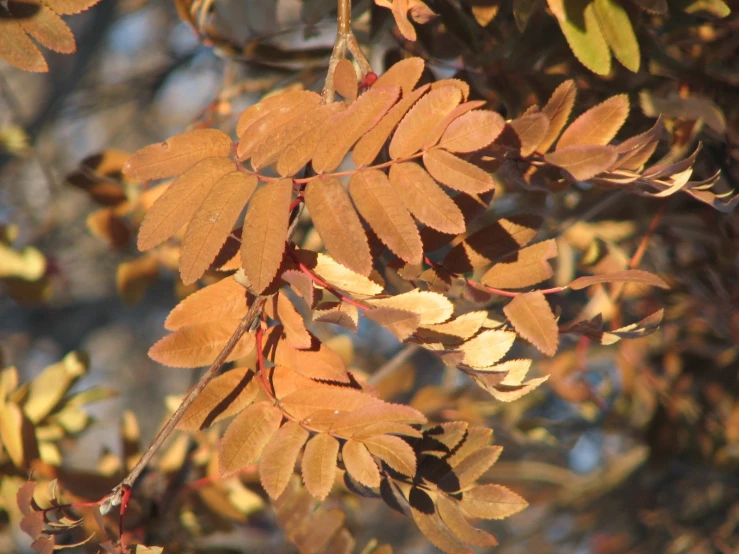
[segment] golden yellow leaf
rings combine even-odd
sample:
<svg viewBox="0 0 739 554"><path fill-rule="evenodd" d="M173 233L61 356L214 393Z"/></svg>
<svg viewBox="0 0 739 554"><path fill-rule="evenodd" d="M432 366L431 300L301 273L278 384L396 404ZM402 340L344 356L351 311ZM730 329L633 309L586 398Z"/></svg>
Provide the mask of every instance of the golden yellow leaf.
<svg viewBox="0 0 739 554"><path fill-rule="evenodd" d="M556 353L559 341L559 331L555 316L544 294L538 290L518 295L503 308L504 313L519 335L530 342L538 349L548 356L552 356Z"/></svg>
<svg viewBox="0 0 739 554"><path fill-rule="evenodd" d="M296 422L288 421L273 436L264 449L259 465L259 471L261 484L272 499L278 498L286 488L293 474L298 456L309 436L309 432Z"/></svg>
<svg viewBox="0 0 739 554"><path fill-rule="evenodd" d="M267 400L250 406L238 415L229 425L220 444L219 455L219 470L222 475L229 475L237 472L249 465L258 461L265 447L279 428L283 417L282 411Z"/></svg>
<svg viewBox="0 0 739 554"><path fill-rule="evenodd" d="M335 480L337 458L339 450L339 441L327 433L319 433L309 440L305 448L301 467L303 479L306 487L313 497L319 500L324 500L330 492Z"/></svg>
<svg viewBox="0 0 739 554"><path fill-rule="evenodd" d="M244 317L248 308L245 288L234 280L233 276L229 276L190 295L173 308L165 321L164 325L167 330L175 330L192 324L214 322L230 319L240 319Z"/></svg>

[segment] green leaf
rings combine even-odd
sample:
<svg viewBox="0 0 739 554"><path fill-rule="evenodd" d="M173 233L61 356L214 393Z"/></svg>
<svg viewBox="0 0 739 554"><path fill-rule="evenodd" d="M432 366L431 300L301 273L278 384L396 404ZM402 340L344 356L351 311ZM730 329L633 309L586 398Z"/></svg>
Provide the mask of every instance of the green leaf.
<svg viewBox="0 0 739 554"><path fill-rule="evenodd" d="M702 12L721 18L727 17L732 12L728 5L721 0L679 0L678 4L684 12L691 14L701 13Z"/></svg>
<svg viewBox="0 0 739 554"><path fill-rule="evenodd" d="M580 62L593 72L600 75L607 75L611 68L611 54L607 43L596 18L594 6L592 0L547 0L550 8L557 19L571 49Z"/></svg>
<svg viewBox="0 0 739 554"><path fill-rule="evenodd" d="M594 0L593 4L596 16L602 33L614 55L622 65L634 73L638 72L640 67L640 48L627 12L616 0Z"/></svg>

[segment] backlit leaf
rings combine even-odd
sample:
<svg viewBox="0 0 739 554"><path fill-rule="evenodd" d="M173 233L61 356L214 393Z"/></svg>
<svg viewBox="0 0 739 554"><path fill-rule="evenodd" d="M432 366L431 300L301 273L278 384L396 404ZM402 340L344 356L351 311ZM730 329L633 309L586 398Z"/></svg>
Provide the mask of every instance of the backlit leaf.
<svg viewBox="0 0 739 554"><path fill-rule="evenodd" d="M40 44L53 51L68 54L76 51L76 44L72 32L62 18L45 4L35 0L9 0L8 5L10 12L17 20L25 31Z"/></svg>
<svg viewBox="0 0 739 554"><path fill-rule="evenodd" d="M568 43L573 53L583 65L598 75L607 75L611 68L611 53L597 21L593 4L590 0L547 0L549 7L557 19Z"/></svg>
<svg viewBox="0 0 739 554"><path fill-rule="evenodd" d="M392 404L385 402L376 402L363 407L351 413L344 414L331 426L331 432L342 437L365 436L364 430L368 428L386 422L414 424L422 424L426 422L425 416L418 411L408 406L400 404Z"/></svg>
<svg viewBox="0 0 739 554"><path fill-rule="evenodd" d="M217 255L233 228L241 212L256 188L258 182L257 178L240 171L235 171L220 178L207 195L188 225L183 241L180 260L180 274L184 284L190 284L199 279Z"/></svg>
<svg viewBox="0 0 739 554"><path fill-rule="evenodd" d="M341 326L355 333L358 330L359 316L357 307L346 302L325 302L318 305L313 312L313 320L326 323L330 323Z"/></svg>
<svg viewBox="0 0 739 554"><path fill-rule="evenodd" d="M57 13L61 15L70 15L79 13L88 9L99 2L101 0L45 0L46 4Z"/></svg>
<svg viewBox="0 0 739 554"><path fill-rule="evenodd" d="M265 447L279 428L283 417L282 411L267 400L250 406L238 415L229 425L220 444L219 455L219 468L222 475L233 474L254 463L259 459Z"/></svg>
<svg viewBox="0 0 739 554"><path fill-rule="evenodd" d="M368 242L360 220L341 182L335 177L321 177L308 183L305 193L306 206L310 212L312 220L328 251L337 262L358 273L365 276L371 272L372 262Z"/></svg>
<svg viewBox="0 0 739 554"><path fill-rule="evenodd" d="M519 512L529 505L528 503L518 495L506 488L499 485L491 484L486 484L475 487L464 493L461 500L460 504L463 509L473 517L479 517L485 519L502 519Z"/></svg>
<svg viewBox="0 0 739 554"><path fill-rule="evenodd" d="M489 329L482 332L459 347L459 350L463 352L463 360L465 364L474 368L479 367L487 367L492 365L503 357L511 349L517 334L507 331Z"/></svg>
<svg viewBox="0 0 739 554"><path fill-rule="evenodd" d="M441 149L432 149L424 154L423 161L427 170L434 179L451 188L472 195L489 191L494 188L494 182L491 175L479 167L458 157L453 154Z"/></svg>
<svg viewBox="0 0 739 554"><path fill-rule="evenodd" d="M240 319L245 316L248 308L246 298L246 289L231 277L227 277L188 296L173 308L165 321L164 325L167 330L175 330L185 326L200 323L216 322L229 319Z"/></svg>
<svg viewBox="0 0 739 554"><path fill-rule="evenodd" d="M253 125L261 120L267 121L267 115L282 109L288 109L293 105L306 103L312 105L319 105L321 102L321 96L315 92L299 90L300 91L289 91L271 95L246 109L241 115L237 123L236 130L236 135L240 137ZM249 133L256 131L258 127L254 127Z"/></svg>
<svg viewBox="0 0 739 554"><path fill-rule="evenodd" d="M553 356L557 350L559 338L559 334L555 316L544 294L538 291L534 291L518 295L504 307L504 313L517 332L547 356Z"/></svg>
<svg viewBox="0 0 739 554"><path fill-rule="evenodd" d="M614 55L626 68L635 73L639 71L641 59L639 45L631 22L627 12L621 4L614 0L594 0L593 4L597 20L602 33Z"/></svg>
<svg viewBox="0 0 739 554"><path fill-rule="evenodd" d="M339 441L329 434L319 433L307 442L303 456L301 469L304 483L312 496L319 500L324 500L329 494L334 483L336 472L336 463L339 450Z"/></svg>
<svg viewBox="0 0 739 554"><path fill-rule="evenodd" d="M411 507L412 516L418 528L432 544L443 551L447 554L473 554L473 551L460 541L447 527L441 519L435 508L432 500L428 494L422 489L414 487L410 490L409 500Z"/></svg>
<svg viewBox="0 0 739 554"><path fill-rule="evenodd" d="M241 256L244 270L254 291L261 293L274 279L281 263L285 249L289 219L289 208L292 196L293 185L289 178L263 185L254 195L249 204L242 234Z"/></svg>
<svg viewBox="0 0 739 554"><path fill-rule="evenodd" d="M42 53L21 26L18 20L13 18L3 7L0 11L0 58L4 59L12 65L24 70L34 72L48 72L48 66Z"/></svg>
<svg viewBox="0 0 739 554"><path fill-rule="evenodd" d="M378 435L373 437L363 438L362 442L372 454L379 458L394 470L411 477L415 475L416 469L416 457L414 452L410 445L402 439L398 437L389 435Z"/></svg>
<svg viewBox="0 0 739 554"><path fill-rule="evenodd" d="M309 436L309 432L298 423L289 420L274 434L264 449L259 464L259 471L261 484L272 499L278 498L286 488L293 474L298 456Z"/></svg>
<svg viewBox="0 0 739 554"><path fill-rule="evenodd" d="M613 139L626 120L630 109L628 97L625 93L610 98L590 109L581 115L564 131L557 144L556 150L558 151L569 146L582 145L606 145Z"/></svg>
<svg viewBox="0 0 739 554"><path fill-rule="evenodd" d="M624 282L629 282L658 287L666 289L670 287L658 276L643 270L625 270L598 275L581 277L576 279L567 286L574 290L579 290L595 284L603 283Z"/></svg>
<svg viewBox="0 0 739 554"><path fill-rule="evenodd" d="M448 492L462 491L473 485L498 459L502 451L502 447L498 446L486 446L472 453L456 465L453 470L443 477L439 483L439 487Z"/></svg>
<svg viewBox="0 0 739 554"><path fill-rule="evenodd" d="M482 284L495 288L505 289L510 288L516 289L529 287L539 283L553 276L553 270L547 260L557 255L557 248L556 241L549 239L524 248L506 257L500 262L495 264L481 279Z"/></svg>
<svg viewBox="0 0 739 554"><path fill-rule="evenodd" d="M297 254L300 262L304 264L329 284L352 295L361 297L374 296L381 293L385 287L371 279L353 271L327 255L314 253L306 250L300 250Z"/></svg>
<svg viewBox="0 0 739 554"><path fill-rule="evenodd" d="M164 142L153 144L139 150L127 160L123 167L123 173L133 179L142 181L164 178L182 174L197 163L208 158L224 158L231 153L232 145L230 137L219 130L207 128L190 131L171 137Z"/></svg>
<svg viewBox="0 0 739 554"><path fill-rule="evenodd" d="M276 315L283 327L288 342L295 348L309 348L312 343L312 338L310 334L306 329L304 320L302 316L295 307L292 302L284 292L280 291L276 297Z"/></svg>
<svg viewBox="0 0 739 554"><path fill-rule="evenodd" d="M311 348L300 350L294 348L285 340L279 340L272 354L273 361L277 364L286 366L303 375L310 378L343 382L349 381L345 366L339 355L317 339L313 338ZM266 349L271 350L272 346L267 343ZM276 328L275 334L280 333L280 329Z"/></svg>
<svg viewBox="0 0 739 554"><path fill-rule="evenodd" d="M436 500L436 509L441 519L457 538L466 543L478 546L494 546L498 544L497 539L491 534L483 530L474 528L466 519L463 511L459 505L459 502L441 493Z"/></svg>
<svg viewBox="0 0 739 554"><path fill-rule="evenodd" d="M235 164L227 158L221 158L214 157L204 159L196 163L175 180L155 202L146 215L139 231L138 240L138 248L143 251L155 247L171 237L191 220L218 180L228 174L236 170Z"/></svg>
<svg viewBox="0 0 739 554"><path fill-rule="evenodd" d="M342 451L342 458L345 466L351 477L361 484L373 488L379 487L381 479L379 469L368 449L362 442L350 439L343 444Z"/></svg>
<svg viewBox="0 0 739 554"><path fill-rule="evenodd" d="M423 247L417 227L406 208L399 202L386 174L378 170L367 170L355 173L350 180L349 191L352 199L362 217L366 220L381 240L400 258L410 263L420 263L423 256Z"/></svg>
<svg viewBox="0 0 739 554"><path fill-rule="evenodd" d="M395 295L387 298L367 300L367 303L377 307L386 307L412 312L420 315L420 324L425 325L441 323L449 319L453 311L453 305L444 295L428 291L413 290L409 292Z"/></svg>
<svg viewBox="0 0 739 554"><path fill-rule="evenodd" d="M439 147L452 152L467 153L476 151L493 142L503 130L505 122L499 114L486 110L476 110L465 113L450 123L438 143Z"/></svg>
<svg viewBox="0 0 739 554"><path fill-rule="evenodd" d="M420 322L420 315L410 311L386 307L380 307L368 310L364 313L364 317L373 321L389 331L401 341L405 340L416 331Z"/></svg>
<svg viewBox="0 0 739 554"><path fill-rule="evenodd" d="M544 152L548 151L551 145L556 141L567 122L574 105L577 90L573 80L568 80L557 87L547 103L542 109L542 113L548 117L549 121L549 126L547 132L538 147L539 151Z"/></svg>
<svg viewBox="0 0 739 554"><path fill-rule="evenodd" d="M401 86L404 97L411 92L423 73L425 63L423 59L418 57L411 57L402 60L394 64L384 73L378 77L372 88L396 85Z"/></svg>

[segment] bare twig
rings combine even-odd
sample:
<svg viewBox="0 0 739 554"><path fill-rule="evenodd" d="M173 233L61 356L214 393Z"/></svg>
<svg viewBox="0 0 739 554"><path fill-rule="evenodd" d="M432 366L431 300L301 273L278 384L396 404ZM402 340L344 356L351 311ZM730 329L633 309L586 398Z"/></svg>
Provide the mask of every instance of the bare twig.
<svg viewBox="0 0 739 554"><path fill-rule="evenodd" d="M337 17L338 21L337 34L333 50L330 57L327 75L322 95L326 103L333 102L335 94L334 79L334 72L337 65L340 61L346 57L347 50L351 53L356 62L358 63L363 74L371 73L371 66L354 35L352 30L351 21L351 0L337 0L338 4L338 13Z"/></svg>

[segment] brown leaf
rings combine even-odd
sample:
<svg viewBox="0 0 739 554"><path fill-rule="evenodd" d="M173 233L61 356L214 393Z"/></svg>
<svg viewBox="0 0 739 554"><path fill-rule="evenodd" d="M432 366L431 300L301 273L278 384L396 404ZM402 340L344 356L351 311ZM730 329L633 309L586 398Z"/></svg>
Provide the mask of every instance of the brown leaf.
<svg viewBox="0 0 739 554"><path fill-rule="evenodd" d="M522 157L527 157L537 150L547 136L550 123L546 115L542 113L535 113L520 117L507 123L515 134L518 142L517 146Z"/></svg>
<svg viewBox="0 0 739 554"><path fill-rule="evenodd" d="M380 120L396 101L400 94L400 88L396 86L373 88L362 95L353 103L349 107L335 123L332 128L321 140L321 147L314 155L312 162L313 170L320 174L331 171L338 167L353 145Z"/></svg>
<svg viewBox="0 0 739 554"><path fill-rule="evenodd" d="M312 220L328 251L336 261L359 274L365 276L370 273L372 266L372 260L367 239L361 222L341 182L335 177L321 177L308 183L305 193L306 206L310 212Z"/></svg>
<svg viewBox="0 0 739 554"><path fill-rule="evenodd" d="M298 423L289 420L275 433L264 449L259 464L259 472L261 484L272 499L278 498L286 488L293 474L298 456L309 436L309 432Z"/></svg>
<svg viewBox="0 0 739 554"><path fill-rule="evenodd" d="M391 165L389 179L395 192L406 207L417 220L426 225L441 232L452 234L458 234L464 231L465 227L464 216L459 208L420 165L410 162Z"/></svg>
<svg viewBox="0 0 739 554"><path fill-rule="evenodd" d="M454 273L466 273L490 263L501 257L516 251L530 242L536 236L543 221L540 216L529 214L521 214L499 220L478 230L470 235L463 241L455 245L446 256L443 262L444 266Z"/></svg>
<svg viewBox="0 0 739 554"><path fill-rule="evenodd" d="M336 471L336 463L339 450L339 441L329 434L319 433L309 440L306 446L302 461L302 476L306 487L313 497L319 500L324 500L329 494L334 483Z"/></svg>
<svg viewBox="0 0 739 554"><path fill-rule="evenodd" d="M9 0L8 8L13 17L17 19L23 29L33 38L42 45L56 52L69 54L76 51L76 43L72 32L62 18L44 4L36 0Z"/></svg>
<svg viewBox="0 0 739 554"><path fill-rule="evenodd" d="M414 452L410 445L402 439L398 437L390 435L376 435L378 436L363 438L361 441L371 453L379 458L389 466L396 471L410 477L415 476L416 470L416 457Z"/></svg>
<svg viewBox="0 0 739 554"><path fill-rule="evenodd" d="M474 517L479 517L485 519L502 519L519 512L529 505L523 498L508 489L499 485L491 484L476 486L463 494L460 504L463 509L469 514Z"/></svg>
<svg viewBox="0 0 739 554"><path fill-rule="evenodd" d="M378 403L383 403L383 401L359 390L335 386L321 386L295 390L280 399L281 405L285 412L297 420L308 423L312 415L321 410L327 410L337 412L354 412L366 406Z"/></svg>
<svg viewBox="0 0 739 554"><path fill-rule="evenodd" d="M375 488L379 487L381 479L379 469L368 449L362 442L356 440L348 439L344 444L342 448L342 458L347 471L357 482L371 488Z"/></svg>
<svg viewBox="0 0 739 554"><path fill-rule="evenodd" d="M170 238L191 220L218 180L228 174L236 170L235 164L227 158L217 158L213 157L199 161L174 181L156 201L146 215L139 231L138 240L138 248L143 251L153 248Z"/></svg>
<svg viewBox="0 0 739 554"><path fill-rule="evenodd" d="M378 77L372 88L396 85L400 86L404 96L408 95L413 89L423 73L425 65L424 59L417 57L411 57L402 60L394 64L384 73Z"/></svg>
<svg viewBox="0 0 739 554"><path fill-rule="evenodd" d="M610 146L588 145L574 145L562 149L558 146L556 151L544 155L544 160L570 173L575 180L582 181L587 180L605 171L615 164L618 156L614 147Z"/></svg>
<svg viewBox="0 0 739 554"><path fill-rule="evenodd" d="M451 467L455 467L468 457L476 452L480 449L489 445L492 441L493 432L490 428L478 426L468 428L463 440L460 444L455 447L451 456L447 458L447 462Z"/></svg>
<svg viewBox="0 0 739 554"><path fill-rule="evenodd" d="M22 28L18 20L13 18L10 13L3 8L0 12L0 57L14 66L27 71L36 72L48 72L48 66L40 50Z"/></svg>
<svg viewBox="0 0 739 554"><path fill-rule="evenodd" d="M351 61L343 57L335 67L333 76L335 89L341 96L348 100L352 101L356 100L358 93L358 87L357 74Z"/></svg>
<svg viewBox="0 0 739 554"><path fill-rule="evenodd" d="M207 128L190 131L171 137L164 142L153 144L139 150L127 160L123 167L123 173L133 179L141 181L158 179L180 175L196 164L208 158L225 158L231 153L232 145L230 137L219 130ZM232 170L236 169L235 165Z"/></svg>
<svg viewBox="0 0 739 554"><path fill-rule="evenodd" d="M257 177L239 171L235 171L220 178L207 195L188 225L183 241L180 260L180 275L184 284L190 284L199 279L217 255L233 228L241 212L256 188L258 183Z"/></svg>
<svg viewBox="0 0 739 554"><path fill-rule="evenodd" d="M462 101L465 102L468 100L470 92L470 85L461 79L451 78L437 80L431 83L431 89L434 90L441 88L450 86L459 90L462 95Z"/></svg>
<svg viewBox="0 0 739 554"><path fill-rule="evenodd" d="M450 123L439 140L438 147L452 152L463 153L468 153L476 151L492 143L500 134L505 126L505 122L501 116L495 112L484 110L476 110L465 113Z"/></svg>
<svg viewBox="0 0 739 554"><path fill-rule="evenodd" d="M226 344L238 325L240 320L232 319L193 324L179 329L161 339L151 347L148 354L154 360L164 365L175 367L197 367L210 365ZM251 352L255 344L253 335L247 334L239 341L231 354L226 361L231 361L245 356Z"/></svg>
<svg viewBox="0 0 739 554"><path fill-rule="evenodd" d="M668 289L669 285L656 275L642 270L624 270L605 274L581 277L576 279L567 286L574 290L580 290L592 285L602 283L625 282L630 282L659 287L659 288Z"/></svg>
<svg viewBox="0 0 739 554"><path fill-rule="evenodd" d="M420 263L423 256L423 248L417 227L406 208L397 201L395 193L386 174L378 170L366 170L355 173L350 180L349 191L352 199L362 217L366 220L381 240L400 258L410 263Z"/></svg>
<svg viewBox="0 0 739 554"><path fill-rule="evenodd" d="M378 155L393 130L413 105L417 102L420 97L428 91L430 85L425 85L406 95L390 109L384 117L371 129L361 137L354 147L352 154L352 158L357 168L370 164Z"/></svg>
<svg viewBox="0 0 739 554"><path fill-rule="evenodd" d="M444 295L428 291L413 290L409 292L395 295L391 297L379 299L372 299L367 301L368 304L378 307L385 307L412 312L420 315L420 325L427 325L445 322L452 315L453 309L453 305Z"/></svg>
<svg viewBox="0 0 739 554"><path fill-rule="evenodd" d="M408 18L409 0L393 0L391 7L390 7L398 29L405 39L411 41L415 41L417 37L416 32L412 24Z"/></svg>
<svg viewBox="0 0 739 554"><path fill-rule="evenodd" d="M317 339L313 338L311 349L298 350L289 345L286 340L279 340L272 354L272 361L279 365L284 365L309 378L345 382L350 382L344 363L336 353ZM272 348L267 340L265 349ZM281 328L277 327L275 335L281 332Z"/></svg>
<svg viewBox="0 0 739 554"><path fill-rule="evenodd" d="M437 498L436 503L436 509L441 519L457 538L466 543L478 546L496 546L498 543L497 539L491 534L483 530L474 528L466 519L463 511L459 505L459 502L441 493Z"/></svg>
<svg viewBox="0 0 739 554"><path fill-rule="evenodd" d="M456 88L449 85L431 90L426 94L412 107L401 121L390 143L389 150L392 159L407 158L421 150L430 135L438 125L461 101L461 92Z"/></svg>
<svg viewBox="0 0 739 554"><path fill-rule="evenodd" d="M469 340L458 348L463 354L463 360L465 364L475 368L479 367L484 368L492 365L503 357L511 348L516 338L516 334L508 331L496 330L485 330L475 337Z"/></svg>
<svg viewBox="0 0 739 554"><path fill-rule="evenodd" d="M510 322L518 333L546 355L552 356L556 353L559 340L559 334L555 316L544 294L538 290L518 295L504 307L503 311Z"/></svg>
<svg viewBox="0 0 739 554"><path fill-rule="evenodd" d="M315 297L315 291L312 279L302 271L294 270L289 270L284 272L281 278L292 287L296 294L302 298L310 308L314 305Z"/></svg>
<svg viewBox="0 0 739 554"><path fill-rule="evenodd" d="M232 416L246 408L256 397L260 389L258 382L254 378L254 372L247 367L240 367L229 371L213 379L202 391L188 408L176 428L181 430L193 432L199 431L217 422Z"/></svg>
<svg viewBox="0 0 739 554"><path fill-rule="evenodd" d="M580 116L564 131L557 144L556 150L560 150L569 146L584 145L606 145L613 139L626 120L630 108L627 94L622 94L610 98L587 111Z"/></svg>
<svg viewBox="0 0 739 554"><path fill-rule="evenodd" d="M359 320L359 316L357 307L351 304L344 302L325 302L320 304L314 309L313 316L313 320L326 323L330 323L341 326L352 332L357 332Z"/></svg>
<svg viewBox="0 0 739 554"><path fill-rule="evenodd" d="M242 234L241 256L244 270L254 292L261 293L273 281L282 261L286 243L289 219L289 210L293 187L291 179L283 179L262 186L253 196L249 204Z"/></svg>
<svg viewBox="0 0 739 554"><path fill-rule="evenodd" d="M473 554L473 551L464 544L452 533L441 519L435 508L432 500L426 492L419 488L413 487L410 492L409 499L411 507L412 516L419 529L432 544L443 551L447 554Z"/></svg>
<svg viewBox="0 0 739 554"><path fill-rule="evenodd" d="M451 492L462 491L473 485L498 459L502 451L502 447L498 446L485 446L467 456L439 481L439 487L446 492Z"/></svg>
<svg viewBox="0 0 739 554"><path fill-rule="evenodd" d="M481 279L482 284L495 288L510 289L525 288L539 283L553 276L553 270L547 260L558 255L556 241L550 239L526 247L517 252L505 257L501 262L495 264Z"/></svg>
<svg viewBox="0 0 739 554"><path fill-rule="evenodd" d="M278 294L275 298L277 307L276 314L283 327L287 340L294 348L301 349L310 348L312 341L312 337L305 327L305 323L303 317L297 310L290 299L282 290Z"/></svg>
<svg viewBox="0 0 739 554"><path fill-rule="evenodd" d="M388 307L380 307L368 310L364 313L364 317L375 322L393 334L401 341L405 341L409 336L415 332L420 323L420 316L414 312Z"/></svg>
<svg viewBox="0 0 739 554"><path fill-rule="evenodd" d="M237 123L236 130L236 136L241 137L249 130L251 134L257 130L256 126L252 130L251 126L259 122L266 122L268 118L267 116L281 110L289 109L295 105L302 104L319 105L322 100L320 95L311 91L297 90L299 91L289 90L289 91L272 94L246 109L241 115Z"/></svg>
<svg viewBox="0 0 739 554"><path fill-rule="evenodd" d="M245 288L229 276L190 295L178 304L170 313L165 321L164 326L166 330L175 330L185 326L202 323L216 322L231 319L240 319L245 316L248 308Z"/></svg>
<svg viewBox="0 0 739 554"><path fill-rule="evenodd" d="M258 461L265 447L270 441L279 428L283 418L282 411L267 400L250 406L238 415L229 425L222 439L219 450L219 470L222 475L229 475L237 472L249 465Z"/></svg>
<svg viewBox="0 0 739 554"><path fill-rule="evenodd" d="M101 0L45 0L45 2L52 10L61 15L71 15L79 13L88 9L99 2Z"/></svg>
<svg viewBox="0 0 739 554"><path fill-rule="evenodd" d="M538 147L540 152L546 152L557 139L568 120L575 103L577 91L575 84L573 80L568 80L557 87L547 103L542 109L542 113L549 119L549 124L547 132Z"/></svg>
<svg viewBox="0 0 739 554"><path fill-rule="evenodd" d="M492 176L477 166L441 149L432 149L424 154L423 161L426 168L433 178L450 188L473 195L489 191L494 188L494 182Z"/></svg>
<svg viewBox="0 0 739 554"><path fill-rule="evenodd" d="M486 102L481 100L466 102L458 105L445 116L437 125L429 135L428 133L422 149L425 150L439 142L445 132L452 122L471 111L484 106Z"/></svg>
<svg viewBox="0 0 739 554"><path fill-rule="evenodd" d="M335 434L343 437L364 436L364 430L372 426L387 422L413 424L421 424L426 422L426 418L418 411L406 405L377 402L366 406L344 415L332 425L330 431Z"/></svg>

